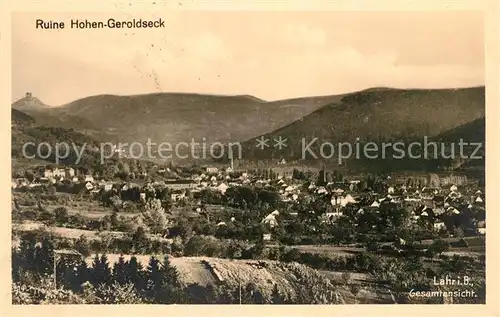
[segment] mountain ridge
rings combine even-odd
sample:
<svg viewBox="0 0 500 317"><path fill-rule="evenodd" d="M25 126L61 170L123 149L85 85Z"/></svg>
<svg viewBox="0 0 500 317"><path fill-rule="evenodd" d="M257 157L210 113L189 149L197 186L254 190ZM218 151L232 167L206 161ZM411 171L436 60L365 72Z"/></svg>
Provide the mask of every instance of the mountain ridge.
<svg viewBox="0 0 500 317"><path fill-rule="evenodd" d="M42 125L72 128L78 131L86 131L107 140L133 141L144 142L149 138L156 142L171 141L176 142L205 139L214 142L240 141L254 136L266 131L271 131L293 121L330 102L337 100L339 96L306 97L292 100L267 102L253 96L243 95L229 96L176 93L154 93L130 96L100 95L82 98L58 107L40 108L27 108L26 113L32 116Z"/></svg>
<svg viewBox="0 0 500 317"><path fill-rule="evenodd" d="M431 90L392 90L364 91L344 96L339 102L321 107L310 114L274 131L243 142L243 150L245 154L245 159L252 161L259 160L278 160L282 159L310 164L315 158L307 155L303 158L304 144L308 145L313 140L317 140L311 148L314 153L319 153L322 145L326 143L331 143L337 145L342 142L348 142L353 146L357 141L359 144L403 141L410 142L421 140L425 136L432 138L464 125L468 124L485 116L485 87L475 87L471 88ZM288 141L287 148L280 149L273 146L273 140L280 137ZM270 140L269 146L262 149L255 147L260 137Z"/></svg>
<svg viewBox="0 0 500 317"><path fill-rule="evenodd" d="M224 96L181 93L155 93L129 96L101 95L82 98L74 101L61 108L43 108L22 110L42 126L61 127L74 130L102 141L143 142L150 138L154 142L179 142L200 141L204 137L209 144L214 141L225 142L242 142L245 159L252 161L284 158L288 161L296 161L309 164L308 159L302 160L297 156L302 153L298 142L302 137L309 141L317 137L319 142L349 142L353 145L358 136L361 143L374 142L420 140L424 135L433 138L448 134L448 138L472 133L477 126L468 124L485 116L485 86L467 88L447 89L403 89L383 87L376 87L340 95L332 95L297 98L274 101L263 101L247 95ZM288 147L282 152L273 147L273 138L280 136L288 140ZM268 148L261 151L256 148L256 139L261 136L268 137L271 141Z"/></svg>

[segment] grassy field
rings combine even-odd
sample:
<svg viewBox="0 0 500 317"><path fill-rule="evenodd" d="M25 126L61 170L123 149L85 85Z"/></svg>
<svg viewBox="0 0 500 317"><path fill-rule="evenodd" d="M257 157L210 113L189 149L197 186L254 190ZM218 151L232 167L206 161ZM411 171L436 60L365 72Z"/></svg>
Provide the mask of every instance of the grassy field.
<svg viewBox="0 0 500 317"><path fill-rule="evenodd" d="M108 207L96 206L97 205L92 203L84 204L80 203L78 206L72 207L67 207L62 205L58 206L54 206L52 210L61 207L66 207L69 215L74 215L79 214L88 219L100 219L106 216L112 214L112 209ZM140 212L128 213L130 212L119 212L118 215L127 218L132 218L141 214Z"/></svg>
<svg viewBox="0 0 500 317"><path fill-rule="evenodd" d="M50 162L38 159L30 159L18 158L14 158L11 160L12 170L14 171L30 169L39 166L45 166L51 164Z"/></svg>
<svg viewBox="0 0 500 317"><path fill-rule="evenodd" d="M78 239L81 235L85 236L89 238L97 238L102 235L106 233L116 236L123 236L126 234L124 232L114 231L103 231L101 232L88 230L69 228L53 226L49 227L42 223L36 222L25 222L21 224L17 224L13 225L14 231L24 232L43 229L65 238L72 239Z"/></svg>
<svg viewBox="0 0 500 317"><path fill-rule="evenodd" d="M301 252L316 253L324 254L332 256L352 256L358 253L364 252L365 250L364 248L352 247L345 246L323 245L294 245L287 247L292 247L296 249ZM267 245L270 247L279 248L279 245Z"/></svg>
<svg viewBox="0 0 500 317"><path fill-rule="evenodd" d="M86 219L97 220L112 214L113 210L111 207L103 207L98 201L74 200L74 195L66 193L56 193L57 201L47 201L43 202L43 205L46 210L50 212L58 208L63 207L67 209L69 215L81 215ZM37 208L37 205L31 206L23 204L25 193L14 192L13 197L18 200L21 209ZM120 212L119 215L128 218L132 218L140 214L140 212Z"/></svg>
<svg viewBox="0 0 500 317"><path fill-rule="evenodd" d="M56 235L64 238L71 239L75 240L81 237L82 235L92 240L99 239L105 239L115 237L123 237L128 233L117 231L95 231L79 229L61 227L53 226L46 226L44 223L27 221L19 224L13 224L12 226L14 233L19 233L32 231L37 230L45 230ZM149 237L156 240L165 241L172 241L165 238L148 234ZM17 238L14 238L12 242L13 246L18 244Z"/></svg>

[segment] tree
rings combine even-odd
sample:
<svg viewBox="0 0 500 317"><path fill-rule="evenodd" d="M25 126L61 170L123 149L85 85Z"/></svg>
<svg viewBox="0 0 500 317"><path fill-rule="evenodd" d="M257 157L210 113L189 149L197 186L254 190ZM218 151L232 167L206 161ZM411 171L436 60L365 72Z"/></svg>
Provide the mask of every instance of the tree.
<svg viewBox="0 0 500 317"><path fill-rule="evenodd" d="M259 190L256 192L258 201L262 204L268 204L268 206L275 208L278 204L280 200L280 197L278 193L274 191L264 190Z"/></svg>
<svg viewBox="0 0 500 317"><path fill-rule="evenodd" d="M453 230L453 235L454 237L458 237L460 238L464 236L464 230L460 227L458 227Z"/></svg>
<svg viewBox="0 0 500 317"><path fill-rule="evenodd" d="M257 259L261 258L262 255L264 250L265 244L262 235L261 235L257 241L257 242L251 249L251 256L253 259Z"/></svg>
<svg viewBox="0 0 500 317"><path fill-rule="evenodd" d="M35 236L33 232L30 232L21 237L18 255L19 261L19 268L23 271L33 271L36 261L36 241Z"/></svg>
<svg viewBox="0 0 500 317"><path fill-rule="evenodd" d="M327 174L325 170L323 169L321 170L320 170L316 181L316 185L319 186L324 186L326 185L328 181L327 178Z"/></svg>
<svg viewBox="0 0 500 317"><path fill-rule="evenodd" d="M79 238L75 243L75 249L85 257L89 256L91 252L90 248L90 244L86 236L82 234Z"/></svg>
<svg viewBox="0 0 500 317"><path fill-rule="evenodd" d="M439 240L435 240L428 248L431 253L432 254L436 254L438 255L449 250L450 246L449 243L448 243L441 239L437 239Z"/></svg>
<svg viewBox="0 0 500 317"><path fill-rule="evenodd" d="M160 199L154 199L148 201L142 213L144 220L145 224L149 227L152 233L159 234L164 234L167 230L168 226L168 222L165 214L165 210L162 206Z"/></svg>
<svg viewBox="0 0 500 317"><path fill-rule="evenodd" d="M179 303L181 300L181 294L182 296L181 288L180 277L179 273L176 268L172 266L168 255L165 255L162 265L161 271L162 275L162 301L166 300L168 304L169 303Z"/></svg>
<svg viewBox="0 0 500 317"><path fill-rule="evenodd" d="M53 243L49 238L45 237L42 241L40 246L37 246L35 253L35 258L36 256L35 262L36 268L38 273L43 275L52 273L53 269L54 253L54 247Z"/></svg>
<svg viewBox="0 0 500 317"><path fill-rule="evenodd" d="M116 230L120 223L119 222L118 218L118 214L116 210L117 209L114 209L111 214L109 220L112 230Z"/></svg>
<svg viewBox="0 0 500 317"><path fill-rule="evenodd" d="M55 220L57 223L62 224L68 222L68 211L66 207L59 207L54 210Z"/></svg>
<svg viewBox="0 0 500 317"><path fill-rule="evenodd" d="M116 282L110 285L102 285L97 288L95 292L97 298L96 303L101 304L139 304L144 302L142 300L135 289L133 284L122 285Z"/></svg>
<svg viewBox="0 0 500 317"><path fill-rule="evenodd" d="M351 280L351 274L348 272L343 272L341 276L342 283L347 286Z"/></svg>
<svg viewBox="0 0 500 317"><path fill-rule="evenodd" d="M254 283L250 282L246 286L242 292L242 303L247 304L263 304L264 302L264 298L261 292Z"/></svg>
<svg viewBox="0 0 500 317"><path fill-rule="evenodd" d="M274 284L274 285L271 296L271 300L272 304L284 304L285 302L284 298L279 292L277 284Z"/></svg>
<svg viewBox="0 0 500 317"><path fill-rule="evenodd" d="M146 293L149 299L155 303L166 304L178 303L181 299L181 287L179 279L179 274L176 268L171 265L169 258L166 255L162 263L154 257L151 257L147 268L147 286Z"/></svg>
<svg viewBox="0 0 500 317"><path fill-rule="evenodd" d="M149 261L148 266L146 270L147 280L146 291L147 297L154 301L156 303L158 303L161 296L162 280L158 258L157 260L153 255Z"/></svg>
<svg viewBox="0 0 500 317"><path fill-rule="evenodd" d="M175 225L170 228L169 231L169 235L173 237L181 237L187 239L191 238L192 234L191 224L189 220L184 217L179 217L176 221Z"/></svg>
<svg viewBox="0 0 500 317"><path fill-rule="evenodd" d="M108 284L111 280L111 271L106 254L102 254L100 258L98 254L96 254L93 261L92 266L92 283L95 287L101 284Z"/></svg>
<svg viewBox="0 0 500 317"><path fill-rule="evenodd" d="M113 268L113 277L114 281L118 283L119 285L123 285L128 282L127 281L127 270L125 260L123 256L124 255L120 255L118 262L116 262Z"/></svg>
<svg viewBox="0 0 500 317"><path fill-rule="evenodd" d="M119 169L119 173L123 173L121 174L126 175L130 174L130 166L125 162L120 162L118 165Z"/></svg>
<svg viewBox="0 0 500 317"><path fill-rule="evenodd" d="M168 285L172 287L176 287L176 288L180 287L179 273L175 267L171 265L171 263L168 255L165 255L164 259L162 263L162 269L163 273L165 276L165 280Z"/></svg>
<svg viewBox="0 0 500 317"><path fill-rule="evenodd" d="M41 211L39 218L45 225L50 226L54 225L56 221L53 213L50 212L46 210L42 207L43 211Z"/></svg>
<svg viewBox="0 0 500 317"><path fill-rule="evenodd" d="M133 283L136 289L136 290L141 291L145 288L146 284L144 279L142 275L142 270L143 268L140 262L138 262L136 257L132 256L126 266L126 273L127 283Z"/></svg>

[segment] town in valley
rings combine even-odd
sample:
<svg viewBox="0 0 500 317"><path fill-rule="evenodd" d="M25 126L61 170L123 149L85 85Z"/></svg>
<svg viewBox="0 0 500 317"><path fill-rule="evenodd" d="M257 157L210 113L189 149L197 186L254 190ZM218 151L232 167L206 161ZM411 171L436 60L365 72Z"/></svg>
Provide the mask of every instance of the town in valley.
<svg viewBox="0 0 500 317"><path fill-rule="evenodd" d="M11 190L12 303L16 305L69 304L244 304L313 305L390 304L485 304L486 298L486 185L484 21L481 13L465 11L420 12L250 11L176 10L154 14L98 13L12 13ZM56 31L72 23L86 31ZM460 41L450 41L461 33Z"/></svg>

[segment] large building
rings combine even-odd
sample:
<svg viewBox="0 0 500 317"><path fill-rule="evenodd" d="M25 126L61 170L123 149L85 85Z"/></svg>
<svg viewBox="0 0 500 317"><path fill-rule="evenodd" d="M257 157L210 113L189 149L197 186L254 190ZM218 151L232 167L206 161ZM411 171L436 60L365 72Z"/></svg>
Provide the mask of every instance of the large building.
<svg viewBox="0 0 500 317"><path fill-rule="evenodd" d="M191 180L188 180L180 179L178 180L171 180L165 181L165 186L170 189L193 189L197 187L197 183L195 181Z"/></svg>
<svg viewBox="0 0 500 317"><path fill-rule="evenodd" d="M454 174L440 174L439 177L441 185L441 186L454 185L458 186L465 185L467 182L467 177L466 175Z"/></svg>
<svg viewBox="0 0 500 317"><path fill-rule="evenodd" d="M412 173L414 174L406 173L407 174L401 173L403 174L395 174L391 175L392 183L401 185L418 186L422 187L424 186L439 187L451 185L455 185L459 186L463 185L467 183L467 176L459 174L453 173L442 173L438 174L430 173L431 174L423 173Z"/></svg>

